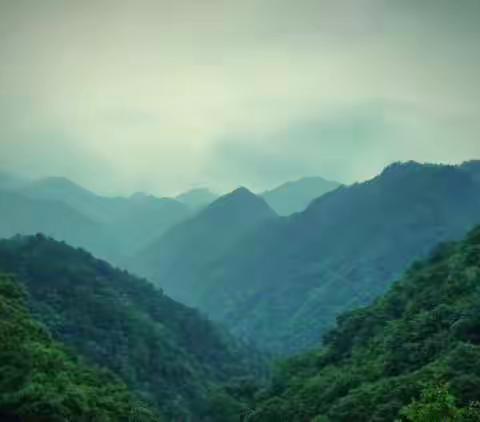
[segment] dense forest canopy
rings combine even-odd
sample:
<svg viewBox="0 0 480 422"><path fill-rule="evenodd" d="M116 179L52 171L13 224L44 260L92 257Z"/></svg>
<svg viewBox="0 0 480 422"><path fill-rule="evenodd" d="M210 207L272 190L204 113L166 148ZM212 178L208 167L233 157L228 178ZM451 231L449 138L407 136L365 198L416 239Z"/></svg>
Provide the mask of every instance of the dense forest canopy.
<svg viewBox="0 0 480 422"><path fill-rule="evenodd" d="M134 420L141 422L158 422L164 419L140 402L117 377L107 370L89 367L81 360L73 356L60 344L53 340L51 335L42 324L32 318L27 308L27 295L22 286L10 276L0 274L0 420L7 422L63 422L69 420L83 422L95 421L114 422L128 422Z"/></svg>
<svg viewBox="0 0 480 422"><path fill-rule="evenodd" d="M84 251L53 240L41 235L30 237L20 237L0 241L0 270L16 274L29 292L30 304L34 315L48 327L54 337L91 362L113 371L135 392L162 412L166 417L202 420L208 417L207 398L212 388L227 380L251 376L262 376L265 372L264 360L256 351L232 338L224 329L211 323L198 312L174 301L146 281L114 268Z"/></svg>

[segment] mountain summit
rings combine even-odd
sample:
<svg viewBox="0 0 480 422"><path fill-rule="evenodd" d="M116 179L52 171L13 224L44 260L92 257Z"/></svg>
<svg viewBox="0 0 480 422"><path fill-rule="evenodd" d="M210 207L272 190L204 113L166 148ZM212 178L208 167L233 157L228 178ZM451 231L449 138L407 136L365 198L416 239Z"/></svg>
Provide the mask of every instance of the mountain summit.
<svg viewBox="0 0 480 422"><path fill-rule="evenodd" d="M218 199L218 195L214 194L207 188L195 188L179 195L175 199L180 202L186 205L193 211L197 211L202 209L217 199Z"/></svg>
<svg viewBox="0 0 480 422"><path fill-rule="evenodd" d="M204 268L218 259L246 234L253 230L261 223L278 218L275 213L264 200L243 187L241 187L228 194L221 197L205 208L192 218L175 226L159 239L139 254L136 260L136 269L149 276L163 287L167 292L175 297L193 305L197 302L199 291L205 287L200 282L199 277Z"/></svg>

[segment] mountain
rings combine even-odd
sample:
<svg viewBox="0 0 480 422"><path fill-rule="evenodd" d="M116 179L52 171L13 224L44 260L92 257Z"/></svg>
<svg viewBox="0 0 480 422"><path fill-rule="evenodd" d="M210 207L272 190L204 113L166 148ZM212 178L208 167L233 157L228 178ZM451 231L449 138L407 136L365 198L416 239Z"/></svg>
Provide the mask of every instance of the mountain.
<svg viewBox="0 0 480 422"><path fill-rule="evenodd" d="M205 188L196 188L181 194L174 199L188 206L191 210L196 211L200 210L213 202L218 199L218 195L212 193L209 189Z"/></svg>
<svg viewBox="0 0 480 422"><path fill-rule="evenodd" d="M249 232L265 221L276 219L276 215L262 198L258 197L245 188L242 187L218 199L190 219L174 227L168 231L159 239L139 254L134 265L139 272L146 274L175 298L191 305L195 304L201 290L205 288L198 276L202 269L221 257L233 245Z"/></svg>
<svg viewBox="0 0 480 422"><path fill-rule="evenodd" d="M12 277L0 274L0 373L2 374L0 382L0 420L7 422L22 421L59 421L70 420L85 421L89 420L116 421L136 420L144 422L161 421L159 417L138 401L117 378L107 371L92 368L71 354L60 344L52 340L51 336L44 326L32 318L27 308L26 293Z"/></svg>
<svg viewBox="0 0 480 422"><path fill-rule="evenodd" d="M101 198L95 194L67 179L63 177L49 177L42 179L33 181L20 189L17 193L32 199L36 199L62 202L92 219L100 221L101 214L95 209L101 206Z"/></svg>
<svg viewBox="0 0 480 422"><path fill-rule="evenodd" d="M28 183L27 179L25 179L16 175L4 171L0 171L0 189L3 190L13 190L21 188L24 185Z"/></svg>
<svg viewBox="0 0 480 422"><path fill-rule="evenodd" d="M106 224L112 233L117 234L118 243L121 247L121 251L122 257L130 257L157 239L169 229L179 223L189 218L192 214L189 208L180 202L176 200L168 198L158 198L154 196L141 193L137 193L128 198L116 198L116 204L112 208L117 209L118 215ZM123 259L119 262L124 263Z"/></svg>
<svg viewBox="0 0 480 422"><path fill-rule="evenodd" d="M443 245L427 260L414 264L403 278L392 286L387 294L368 307L344 314L338 320L338 326L326 336L324 347L282 363L269 391L263 393L249 403L250 412L248 420L254 422L266 422L283 420L291 422L310 421L360 422L381 421L480 421L480 413L477 404L480 398L480 227L463 242Z"/></svg>
<svg viewBox="0 0 480 422"><path fill-rule="evenodd" d="M87 247L95 253L102 257L117 255L116 249L112 244L108 230L102 225L85 216L64 203L50 200L37 200L28 198L13 192L0 190L0 237L7 238L17 234L34 234L40 232L58 239L64 240L76 246Z"/></svg>
<svg viewBox="0 0 480 422"><path fill-rule="evenodd" d="M470 173L475 180L479 182L480 182L480 160L471 160L473 161L469 161L462 163L461 168Z"/></svg>
<svg viewBox="0 0 480 422"><path fill-rule="evenodd" d="M146 281L114 268L80 249L76 249L39 235L33 237L19 237L0 241L0 271L16 274L28 290L33 315L48 327L55 339L62 342L77 354L98 366L107 368L116 374L139 396L156 407L169 420L207 421L207 399L211 388L227 380L263 371L262 360L251 348L234 340L221 328L211 323L195 310L175 302Z"/></svg>
<svg viewBox="0 0 480 422"><path fill-rule="evenodd" d="M480 186L471 173L461 166L426 165L410 162L391 165L378 176L367 182L339 188L314 201L304 212L268 221L240 240L219 259L203 267L197 276L203 287L195 304L215 319L224 322L239 336L252 340L273 353L290 354L311 348L319 344L324 333L333 325L336 316L342 312L368 304L388 289L392 280L400 276L412 261L426 255L433 246L442 241L458 239L480 221Z"/></svg>
<svg viewBox="0 0 480 422"><path fill-rule="evenodd" d="M52 177L29 182L8 193L24 198L24 202L30 213L31 219L14 221L18 233L25 234L33 234L45 231L43 223L36 218L37 208L48 203L52 207L56 206L61 210L67 208L83 219L89 221L98 227L98 236L75 224L69 224L71 235L63 236L63 231L45 232L59 240L63 240L78 246L83 246L102 257L119 264L123 264L127 256L133 255L136 251L141 249L163 234L167 229L189 217L191 213L188 207L178 201L167 198L159 198L141 193L135 194L128 198L122 197L106 197L98 195L62 177ZM100 249L96 246L100 237L104 248ZM79 243L75 237L81 237L83 242ZM51 215L57 215L60 211Z"/></svg>
<svg viewBox="0 0 480 422"><path fill-rule="evenodd" d="M271 207L280 215L286 216L298 212L304 211L311 201L341 186L341 184L337 182L327 180L321 177L307 177L296 181L288 182L272 190L265 192L261 195Z"/></svg>

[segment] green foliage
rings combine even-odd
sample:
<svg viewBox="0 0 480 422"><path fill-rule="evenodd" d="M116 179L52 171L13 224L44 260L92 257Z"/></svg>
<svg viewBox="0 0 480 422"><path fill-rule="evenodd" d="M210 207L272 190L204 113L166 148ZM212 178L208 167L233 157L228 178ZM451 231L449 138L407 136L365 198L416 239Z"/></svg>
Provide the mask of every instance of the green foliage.
<svg viewBox="0 0 480 422"><path fill-rule="evenodd" d="M109 372L92 369L75 359L58 344L52 340L50 334L38 323L32 319L26 307L25 292L12 278L0 274L0 420L13 420L17 417L26 422L58 422L70 420L111 422L136 420L143 422L159 421L160 417L154 413L132 396L124 385Z"/></svg>
<svg viewBox="0 0 480 422"><path fill-rule="evenodd" d="M145 281L116 269L85 252L39 235L0 241L0 269L18 275L30 294L30 304L34 313L51 331L54 337L88 360L115 373L142 398L151 403L165 415L174 420L201 420L208 417L208 397L210 389L231 378L262 370L262 361L254 351L235 341L222 329L212 324L197 312L174 301Z"/></svg>
<svg viewBox="0 0 480 422"><path fill-rule="evenodd" d="M278 366L271 386L268 391L258 396L249 422L281 420L292 422L316 419L340 422L392 421L398 419L416 421L479 421L477 407L470 405L480 400L480 249L480 228L471 233L465 241L440 248L430 259L414 265L403 280L394 284L390 292L370 306L342 315L338 320L338 326L326 336L325 345L322 349L286 361ZM448 382L450 390L435 380Z"/></svg>
<svg viewBox="0 0 480 422"><path fill-rule="evenodd" d="M480 412L477 407L471 405L462 409L457 407L455 397L448 391L448 385L444 384L433 385L429 384L421 393L421 399L418 401L414 401L403 409L400 413L405 416L408 421L415 422L455 422L480 421Z"/></svg>

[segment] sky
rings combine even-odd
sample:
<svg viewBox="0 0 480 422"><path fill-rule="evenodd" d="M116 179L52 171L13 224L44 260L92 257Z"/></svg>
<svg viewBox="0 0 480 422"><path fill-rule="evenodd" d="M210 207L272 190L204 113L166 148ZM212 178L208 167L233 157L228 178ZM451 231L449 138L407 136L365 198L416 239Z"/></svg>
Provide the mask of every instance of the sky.
<svg viewBox="0 0 480 422"><path fill-rule="evenodd" d="M95 0L0 0L0 168L31 177L63 175L89 188L106 194L129 194L139 190L167 196L192 188L208 186L219 193L242 185L260 191L289 180L316 175L346 183L370 178L391 162L408 160L453 163L480 157L480 1L476 0Z"/></svg>

